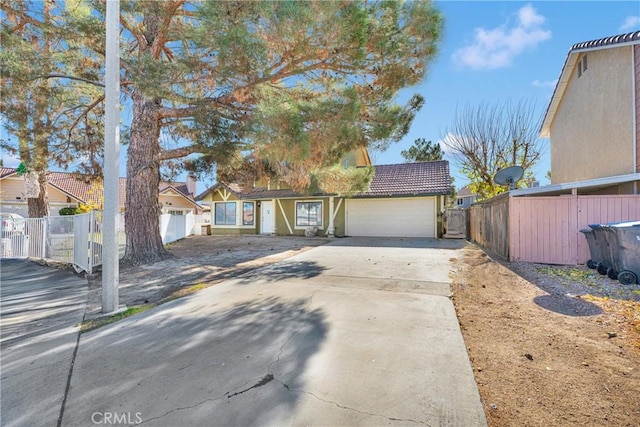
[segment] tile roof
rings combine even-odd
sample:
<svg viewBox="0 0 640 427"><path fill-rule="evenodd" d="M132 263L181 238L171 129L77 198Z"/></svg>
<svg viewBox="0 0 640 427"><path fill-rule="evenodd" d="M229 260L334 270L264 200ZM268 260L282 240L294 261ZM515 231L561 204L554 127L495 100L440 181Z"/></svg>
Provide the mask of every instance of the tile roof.
<svg viewBox="0 0 640 427"><path fill-rule="evenodd" d="M299 197L303 197L303 195L294 191L290 189L271 189L263 188L257 187L259 188L254 188L250 191L242 194L242 198L253 199L261 199L280 198Z"/></svg>
<svg viewBox="0 0 640 427"><path fill-rule="evenodd" d="M90 202L96 204L101 204L101 189L93 183L89 177L84 177L68 173L56 172L50 172L47 174L48 182L71 197L75 198L81 202L86 203Z"/></svg>
<svg viewBox="0 0 640 427"><path fill-rule="evenodd" d="M375 165L375 174L370 185L369 191L357 195L357 197L413 196L424 195L444 195L450 193L450 180L449 165L448 161L443 160L438 161L382 165Z"/></svg>
<svg viewBox="0 0 640 427"><path fill-rule="evenodd" d="M0 178L4 178L6 176L11 175L16 172L16 170L15 168L11 168L1 167L0 170Z"/></svg>
<svg viewBox="0 0 640 427"><path fill-rule="evenodd" d="M47 176L49 184L71 197L83 203L91 202L97 204L101 204L102 196L102 189L95 185L90 176L86 176L64 172L49 172ZM186 183L182 182L168 182L164 181L159 184L159 189L161 193L171 188L196 204L193 195L189 193ZM126 200L126 178L121 177L119 180L119 196L120 206L123 208ZM17 170L14 168L1 168L0 173L0 179L12 174Z"/></svg>
<svg viewBox="0 0 640 427"><path fill-rule="evenodd" d="M368 191L354 196L355 197L382 197L407 196L445 195L450 193L450 183L449 162L439 161L382 165L374 165L375 173ZM241 187L236 184L218 183L197 196L196 200L200 200L209 193L223 186L236 194L240 199L262 199L300 197L305 196L290 189L278 189L256 188L243 192ZM324 194L315 194L312 196L320 196Z"/></svg>
<svg viewBox="0 0 640 427"><path fill-rule="evenodd" d="M183 195L187 197L192 196L185 182L175 182L161 181L159 185L159 191L162 192L170 188ZM121 180L126 180L125 178L121 178Z"/></svg>
<svg viewBox="0 0 640 427"><path fill-rule="evenodd" d="M636 31L630 33L622 34L584 42L577 43L572 46L570 50L572 51L577 50L596 48L596 47L611 46L619 44L631 42L640 41L640 31Z"/></svg>

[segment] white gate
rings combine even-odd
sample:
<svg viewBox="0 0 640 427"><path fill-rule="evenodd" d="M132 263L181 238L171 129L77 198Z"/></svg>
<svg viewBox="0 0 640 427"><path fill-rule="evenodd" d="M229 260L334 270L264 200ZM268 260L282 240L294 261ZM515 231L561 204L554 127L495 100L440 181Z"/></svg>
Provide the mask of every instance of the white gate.
<svg viewBox="0 0 640 427"><path fill-rule="evenodd" d="M2 258L24 258L33 257L44 258L46 253L47 218L13 218L9 219L3 219L0 224L0 253Z"/></svg>
<svg viewBox="0 0 640 427"><path fill-rule="evenodd" d="M3 219L0 225L0 258L45 258L73 264L77 271L83 270L90 273L98 266L102 264L102 246L103 242L102 225L102 211L93 211L85 214L42 218L31 218ZM164 245L194 234L195 218L193 212L186 215L161 215L160 220L160 230ZM126 239L124 225L124 216L120 214L118 224L118 242L120 259L124 254Z"/></svg>

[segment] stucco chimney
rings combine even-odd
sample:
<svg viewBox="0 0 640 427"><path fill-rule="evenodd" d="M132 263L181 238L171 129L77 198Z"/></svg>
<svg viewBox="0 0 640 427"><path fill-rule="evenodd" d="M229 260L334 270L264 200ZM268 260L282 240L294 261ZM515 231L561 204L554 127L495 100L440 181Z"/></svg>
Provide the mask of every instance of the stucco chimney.
<svg viewBox="0 0 640 427"><path fill-rule="evenodd" d="M186 185L188 192L194 196L195 196L196 188L196 178L190 175L188 175L186 181Z"/></svg>

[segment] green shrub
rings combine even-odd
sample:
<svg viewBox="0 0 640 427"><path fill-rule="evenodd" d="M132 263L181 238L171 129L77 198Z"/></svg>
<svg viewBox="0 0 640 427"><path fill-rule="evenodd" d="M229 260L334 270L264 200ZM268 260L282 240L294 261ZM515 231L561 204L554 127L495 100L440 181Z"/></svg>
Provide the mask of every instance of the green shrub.
<svg viewBox="0 0 640 427"><path fill-rule="evenodd" d="M64 207L66 208L61 208L59 211L59 215L75 215L77 212L77 208L71 207Z"/></svg>

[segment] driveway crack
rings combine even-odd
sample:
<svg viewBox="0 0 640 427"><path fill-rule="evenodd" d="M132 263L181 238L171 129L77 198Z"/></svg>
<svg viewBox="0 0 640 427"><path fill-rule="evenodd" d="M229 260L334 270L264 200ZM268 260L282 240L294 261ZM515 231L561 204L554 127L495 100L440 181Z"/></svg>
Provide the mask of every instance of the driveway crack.
<svg viewBox="0 0 640 427"><path fill-rule="evenodd" d="M292 332L287 339L280 348L277 358L268 365L267 370L268 374L274 375L272 371L272 367L279 362L282 355L286 346L290 343L294 336L298 334L303 327L308 323L310 312L310 308L316 293L320 292L320 289L315 289L317 290L313 291L305 307L305 311L306 315L301 325Z"/></svg>
<svg viewBox="0 0 640 427"><path fill-rule="evenodd" d="M228 392L223 395L215 398L211 398L202 400L192 405L188 406L174 408L170 410L159 416L148 419L141 422L136 425L141 425L149 422L163 418L170 414L178 411L192 409L197 407L205 403L210 402L214 402L223 399L227 396Z"/></svg>
<svg viewBox="0 0 640 427"><path fill-rule="evenodd" d="M286 346L290 343L293 338L307 323L309 318L311 305L315 294L321 290L315 290L311 295L305 307L305 311L306 315L301 325L292 332L280 348L277 357L268 366L266 375L253 385L239 391L234 391L249 384L249 380L231 390L226 392L221 396L202 400L192 405L174 408L161 415L145 420L137 425L143 424L163 418L168 415L178 411L192 409L205 403L218 401L225 398L230 399L234 397L245 393L251 390L262 387L271 382L274 381L282 385L287 391L292 392L289 386L276 378L272 371L272 367L279 362Z"/></svg>
<svg viewBox="0 0 640 427"><path fill-rule="evenodd" d="M363 411L356 408L346 406L334 401L322 398L314 393L298 389L291 389L288 385L281 382L274 378L274 381L278 382L287 390L292 393L300 393L305 394L311 396L316 399L325 403L333 405L341 409L350 411L370 416L383 418L389 421L404 422L408 422L422 425L431 427L433 425L423 421L405 418L390 417L380 414Z"/></svg>
<svg viewBox="0 0 640 427"><path fill-rule="evenodd" d="M274 378L273 374L269 373L262 378L262 379L252 386L240 391L234 393L227 396L228 398L229 399L246 392L263 386L274 380Z"/></svg>

